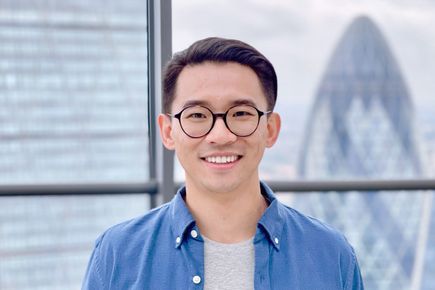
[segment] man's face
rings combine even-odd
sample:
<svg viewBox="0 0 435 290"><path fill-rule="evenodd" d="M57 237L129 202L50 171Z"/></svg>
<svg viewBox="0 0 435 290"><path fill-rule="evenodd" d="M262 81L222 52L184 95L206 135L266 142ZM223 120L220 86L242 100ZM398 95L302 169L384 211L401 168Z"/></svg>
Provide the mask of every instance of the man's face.
<svg viewBox="0 0 435 290"><path fill-rule="evenodd" d="M230 192L241 189L252 182L258 183L258 167L265 148L273 145L278 135L280 124L279 116L274 113L268 116L263 115L255 132L247 137L239 137L229 131L221 117L217 119L212 130L206 136L199 138L191 138L183 132L178 119L163 115L159 115L159 124L164 145L169 149L175 151L178 158L185 171L187 186L193 186L199 190L211 192ZM267 102L257 75L251 68L235 63L216 63L206 62L201 64L185 67L179 75L171 115L176 114L189 105L196 104L209 108L213 113L223 113L235 105L241 103L251 104L263 112L267 111Z"/></svg>

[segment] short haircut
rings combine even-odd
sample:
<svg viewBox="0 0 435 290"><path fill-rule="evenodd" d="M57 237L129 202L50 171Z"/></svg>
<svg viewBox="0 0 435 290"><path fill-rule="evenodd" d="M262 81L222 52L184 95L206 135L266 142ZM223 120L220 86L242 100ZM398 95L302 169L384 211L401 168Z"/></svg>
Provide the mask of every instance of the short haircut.
<svg viewBox="0 0 435 290"><path fill-rule="evenodd" d="M187 66L197 65L206 62L224 63L229 62L233 62L250 67L257 75L267 100L268 110L273 110L276 102L277 94L277 78L276 73L272 65L268 59L253 47L239 40L210 37L195 42L191 46L184 50L175 54L165 67L163 74L163 109L165 113L169 113L175 97L175 92L178 78L182 70Z"/></svg>

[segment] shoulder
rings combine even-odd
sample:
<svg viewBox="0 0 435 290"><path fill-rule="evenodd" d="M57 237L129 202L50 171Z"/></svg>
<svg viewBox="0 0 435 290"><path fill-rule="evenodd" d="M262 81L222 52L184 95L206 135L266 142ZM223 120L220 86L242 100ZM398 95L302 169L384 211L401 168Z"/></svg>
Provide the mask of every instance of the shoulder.
<svg viewBox="0 0 435 290"><path fill-rule="evenodd" d="M170 204L168 203L151 210L145 214L115 225L109 228L97 238L96 244L98 245L115 247L125 245L126 241L130 245L137 243L143 243L144 239L153 235L160 229L163 224L169 224L169 212Z"/></svg>
<svg viewBox="0 0 435 290"><path fill-rule="evenodd" d="M270 202L265 221L266 226L269 225L270 232L274 232L279 236L288 239L288 241L309 249L312 247L317 251L317 249L329 251L341 251L349 253L354 253L352 248L342 233L318 219L308 216L280 202L272 190L262 181L261 185L263 193Z"/></svg>
<svg viewBox="0 0 435 290"><path fill-rule="evenodd" d="M281 203L278 203L279 215L282 218L283 224L282 236L287 245L285 251L293 256L297 256L299 261L303 261L307 267L320 268L322 273L330 273L329 277L340 277L342 289L363 289L362 280L355 251L346 238L343 233L331 226L315 218L306 215L296 210Z"/></svg>
<svg viewBox="0 0 435 290"><path fill-rule="evenodd" d="M290 207L280 204L280 209L285 220L284 231L289 243L297 246L298 250L305 260L312 260L326 268L338 270L343 284L343 289L363 289L362 279L355 251L346 238L343 233L331 226L315 218L305 215Z"/></svg>
<svg viewBox="0 0 435 290"><path fill-rule="evenodd" d="M319 242L321 241L323 245L347 251L352 251L351 247L344 235L339 231L333 227L313 217L304 214L295 209L280 203L279 207L285 222L285 226L287 229L288 234L296 235L308 242L308 241Z"/></svg>
<svg viewBox="0 0 435 290"><path fill-rule="evenodd" d="M97 239L95 245L88 267L83 285L83 289L107 289L107 283L114 283L114 285L120 285L132 277L138 277L141 267L133 268L128 267L133 264L139 265L144 257L156 255L156 246L163 243L156 243L157 240L166 240L171 236L170 223L170 204L166 204L150 211L144 215L138 217L113 226L108 229L101 235ZM124 269L129 268L128 274Z"/></svg>

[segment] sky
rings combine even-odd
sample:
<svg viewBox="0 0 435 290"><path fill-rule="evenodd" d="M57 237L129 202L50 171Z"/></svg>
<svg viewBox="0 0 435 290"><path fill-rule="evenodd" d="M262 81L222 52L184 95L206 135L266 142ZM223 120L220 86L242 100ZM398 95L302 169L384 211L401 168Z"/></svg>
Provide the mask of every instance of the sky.
<svg viewBox="0 0 435 290"><path fill-rule="evenodd" d="M435 1L421 0L414 1L394 0L327 0L306 0L302 1L288 0L240 0L236 1L228 0L213 1L209 0L173 0L172 4L173 22L173 51L180 51L198 39L210 36L217 36L240 39L253 45L269 58L276 68L279 82L278 102L277 109L284 111L290 108L295 111L299 108L305 110L311 106L319 83L328 61L340 37L354 18L361 15L368 15L380 28L398 62L417 109L435 108Z"/></svg>

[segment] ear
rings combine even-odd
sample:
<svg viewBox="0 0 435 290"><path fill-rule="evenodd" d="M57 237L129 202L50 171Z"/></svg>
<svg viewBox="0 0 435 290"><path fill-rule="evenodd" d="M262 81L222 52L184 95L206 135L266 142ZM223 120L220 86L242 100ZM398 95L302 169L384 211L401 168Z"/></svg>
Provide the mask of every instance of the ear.
<svg viewBox="0 0 435 290"><path fill-rule="evenodd" d="M169 150L174 150L175 146L174 141L172 137L172 121L170 117L166 115L162 114L159 114L158 119L158 126L159 124L160 133L163 145Z"/></svg>
<svg viewBox="0 0 435 290"><path fill-rule="evenodd" d="M269 148L273 146L278 138L281 126L281 119L279 114L277 113L271 113L271 114L267 119L267 134L266 147Z"/></svg>

